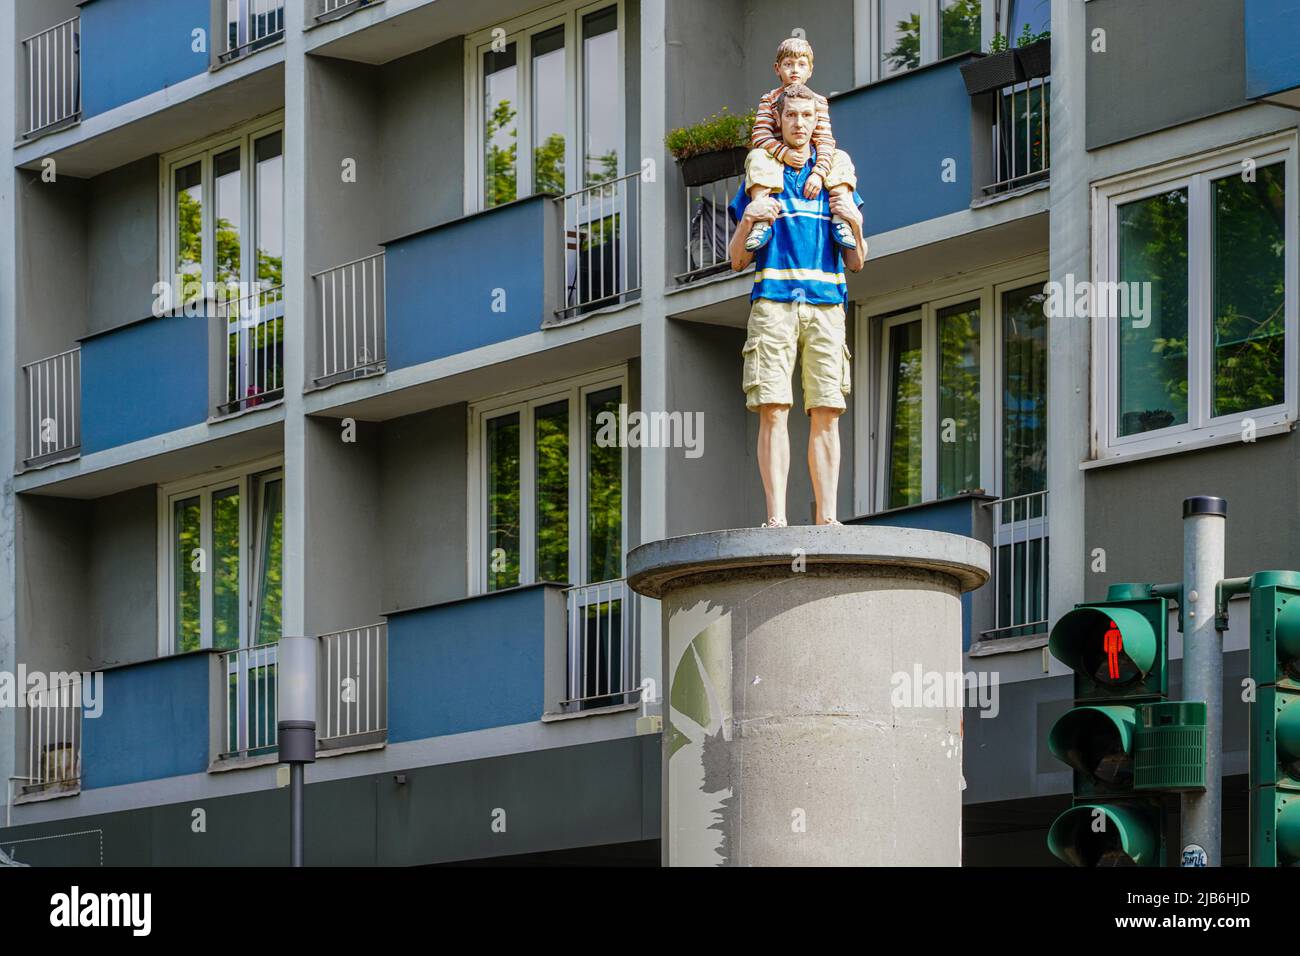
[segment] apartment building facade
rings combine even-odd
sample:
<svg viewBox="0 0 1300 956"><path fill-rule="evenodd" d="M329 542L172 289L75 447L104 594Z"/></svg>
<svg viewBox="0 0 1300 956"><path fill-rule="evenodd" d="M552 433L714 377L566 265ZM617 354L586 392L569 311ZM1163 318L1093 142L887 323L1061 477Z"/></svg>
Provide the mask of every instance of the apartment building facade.
<svg viewBox="0 0 1300 956"><path fill-rule="evenodd" d="M0 258L0 468L5 476L0 574L0 671L49 675L0 712L0 762L9 784L1 846L31 864L282 864L288 860L288 799L275 745L282 636L317 639L318 760L307 769L308 862L421 865L465 861L659 863L664 702L657 605L625 587L624 556L643 541L762 522L755 423L739 388L751 277L724 261L735 176L689 187L662 145L666 132L725 109L744 112L772 85L771 56L782 37L804 34L817 51L813 88L829 95L836 139L856 161L871 255L849 282L851 402L842 418L841 521L970 533L993 546L994 579L964 600L964 666L998 680L997 708L966 708L964 860L973 864L1046 863L1045 828L1068 801L1070 774L1046 752L1046 730L1070 702L1070 677L1044 650L1050 621L1117 581L1175 581L1181 572L1178 501L1197 492L1229 499L1228 572L1296 566L1297 154L1300 45L1286 38L1295 0L716 0L182 0L21 0L0 19L0 49L12 78ZM1051 30L1051 70L971 95L961 72L999 33L1016 37ZM1051 285L1149 283L1145 324L1071 311ZM1245 712L1228 693L1226 855L1244 854ZM609 441L637 413L661 413L681 442ZM1245 614L1234 614L1224 649L1228 690L1245 674ZM811 521L811 486L796 462L789 487L793 521ZM791 416L793 448L807 440L804 416Z"/></svg>

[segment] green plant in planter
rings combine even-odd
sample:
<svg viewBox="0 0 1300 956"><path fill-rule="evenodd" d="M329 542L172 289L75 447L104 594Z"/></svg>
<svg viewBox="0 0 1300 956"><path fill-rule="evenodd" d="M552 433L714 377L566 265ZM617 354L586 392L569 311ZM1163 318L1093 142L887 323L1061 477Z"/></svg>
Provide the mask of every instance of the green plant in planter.
<svg viewBox="0 0 1300 956"><path fill-rule="evenodd" d="M1050 38L1050 30L1045 30L1040 33L1036 33L1031 29L1030 24L1026 22L1023 27L1021 33L1017 39L1017 46L1023 48L1032 44L1040 40Z"/></svg>
<svg viewBox="0 0 1300 956"><path fill-rule="evenodd" d="M990 42L989 51L990 54L996 54L1006 52L1008 48L1008 41L1006 35L1000 32L996 32Z"/></svg>
<svg viewBox="0 0 1300 956"><path fill-rule="evenodd" d="M671 130L665 137L665 146L676 159L683 160L697 155L749 145L755 116L755 110L740 115L731 113L725 106L721 111L696 124Z"/></svg>

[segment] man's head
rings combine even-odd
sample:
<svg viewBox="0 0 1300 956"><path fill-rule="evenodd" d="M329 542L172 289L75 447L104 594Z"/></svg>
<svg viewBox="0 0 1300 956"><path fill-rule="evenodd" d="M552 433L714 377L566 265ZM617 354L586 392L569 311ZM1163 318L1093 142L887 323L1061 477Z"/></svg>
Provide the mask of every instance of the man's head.
<svg viewBox="0 0 1300 956"><path fill-rule="evenodd" d="M801 83L796 83L786 87L778 97L774 107L781 124L782 137L786 145L801 149L808 144L817 121L816 112L817 108L815 95L812 90Z"/></svg>
<svg viewBox="0 0 1300 956"><path fill-rule="evenodd" d="M814 57L811 45L803 38L791 37L783 41L778 48L774 68L784 87L797 83L807 83L812 74Z"/></svg>

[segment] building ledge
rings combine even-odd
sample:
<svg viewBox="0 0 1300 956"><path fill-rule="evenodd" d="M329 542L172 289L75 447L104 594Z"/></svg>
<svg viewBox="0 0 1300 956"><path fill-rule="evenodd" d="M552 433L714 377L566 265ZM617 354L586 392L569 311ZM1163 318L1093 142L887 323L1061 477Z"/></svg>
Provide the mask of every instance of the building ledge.
<svg viewBox="0 0 1300 956"><path fill-rule="evenodd" d="M543 713L539 719L544 723L549 723L581 718L614 714L637 710L641 707L641 703L627 703L579 711L562 713L556 712Z"/></svg>

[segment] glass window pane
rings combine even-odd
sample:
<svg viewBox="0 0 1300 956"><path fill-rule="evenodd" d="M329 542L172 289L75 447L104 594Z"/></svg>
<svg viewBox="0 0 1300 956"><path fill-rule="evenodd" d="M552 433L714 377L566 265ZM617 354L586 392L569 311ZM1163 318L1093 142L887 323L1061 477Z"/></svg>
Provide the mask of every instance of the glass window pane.
<svg viewBox="0 0 1300 956"><path fill-rule="evenodd" d="M254 147L255 160L256 248L257 253L256 278L262 289L282 286L283 240L283 137L280 131L256 140Z"/></svg>
<svg viewBox="0 0 1300 956"><path fill-rule="evenodd" d="M583 109L585 185L611 180L618 176L620 146L618 136L622 82L618 72L617 7L611 7L583 17Z"/></svg>
<svg viewBox="0 0 1300 956"><path fill-rule="evenodd" d="M1044 312L1045 294L1041 286L1035 285L1003 293L1003 497L1011 497L1046 490L1047 408L1047 324Z"/></svg>
<svg viewBox="0 0 1300 956"><path fill-rule="evenodd" d="M621 388L616 386L587 394L586 400L588 473L586 477L587 505L587 550L588 556L587 581L593 583L622 577L622 450L617 443L602 445L596 441L601 428L597 418L604 412L617 417L620 410Z"/></svg>
<svg viewBox="0 0 1300 956"><path fill-rule="evenodd" d="M939 352L938 387L938 493L941 498L980 488L980 316L978 300L941 309L937 313Z"/></svg>
<svg viewBox="0 0 1300 956"><path fill-rule="evenodd" d="M535 413L537 575L538 580L564 582L569 581L569 418L567 401L560 401L538 408Z"/></svg>
<svg viewBox="0 0 1300 956"><path fill-rule="evenodd" d="M201 500L197 496L174 502L172 525L173 547L173 648L176 653L198 650L201 645L201 573L197 569L203 566L196 553L201 546Z"/></svg>
<svg viewBox="0 0 1300 956"><path fill-rule="evenodd" d="M921 10L922 0L879 0L879 26L880 76L886 76L919 66L921 61Z"/></svg>
<svg viewBox="0 0 1300 956"><path fill-rule="evenodd" d="M1008 39L1011 45L1017 45L1017 41L1027 24L1035 35L1049 30L1051 18L1051 0L1012 0Z"/></svg>
<svg viewBox="0 0 1300 956"><path fill-rule="evenodd" d="M282 629L282 601L283 591L282 572L283 550L283 481L279 477L267 481L263 490L262 509L259 522L258 552L259 556L258 614L255 643L260 644L280 641Z"/></svg>
<svg viewBox="0 0 1300 956"><path fill-rule="evenodd" d="M485 427L486 465L486 559L488 564L487 585L489 591L520 584L520 417L517 412L489 419Z"/></svg>
<svg viewBox="0 0 1300 956"><path fill-rule="evenodd" d="M565 135L566 115L564 26L560 26L533 36L531 43L533 103L532 108L534 183L534 192L552 192L561 194L565 193Z"/></svg>
<svg viewBox="0 0 1300 956"><path fill-rule="evenodd" d="M1254 183L1236 174L1212 182L1214 339L1212 381L1212 416L1230 415L1280 404L1284 401L1285 283L1285 165L1278 163L1256 168Z"/></svg>
<svg viewBox="0 0 1300 956"><path fill-rule="evenodd" d="M202 282L202 188L201 163L197 161L176 170L174 174L174 217L176 233L173 238L175 245L175 283L179 287L177 299L183 303L199 297L202 291L192 286Z"/></svg>
<svg viewBox="0 0 1300 956"><path fill-rule="evenodd" d="M241 274L242 193L241 188L240 149L236 147L213 158L215 218L214 229L214 247L216 251L215 280L219 283L239 283Z"/></svg>
<svg viewBox="0 0 1300 956"><path fill-rule="evenodd" d="M1120 437L1186 423L1188 419L1188 275L1187 252L1188 224L1187 188L1170 192L1118 206L1118 280L1121 284L1150 283L1150 294L1141 296L1149 309L1149 318L1139 319L1144 327L1137 327L1133 316L1112 317L1119 330L1117 422Z"/></svg>
<svg viewBox="0 0 1300 956"><path fill-rule="evenodd" d="M213 492L211 501L212 515L213 627L213 647L231 649L239 646L241 608L239 589L240 532L240 499L238 486Z"/></svg>
<svg viewBox="0 0 1300 956"><path fill-rule="evenodd" d="M517 199L517 88L516 45L510 42L502 52L488 51L483 56L484 85L483 90L484 115L483 119L484 169L484 206L490 207Z"/></svg>
<svg viewBox="0 0 1300 956"><path fill-rule="evenodd" d="M891 386L889 399L887 508L919 503L922 497L922 336L921 320L891 326L889 330L889 372Z"/></svg>
<svg viewBox="0 0 1300 956"><path fill-rule="evenodd" d="M981 0L941 0L940 11L941 15L939 53L941 58L968 51L979 51L981 47Z"/></svg>

